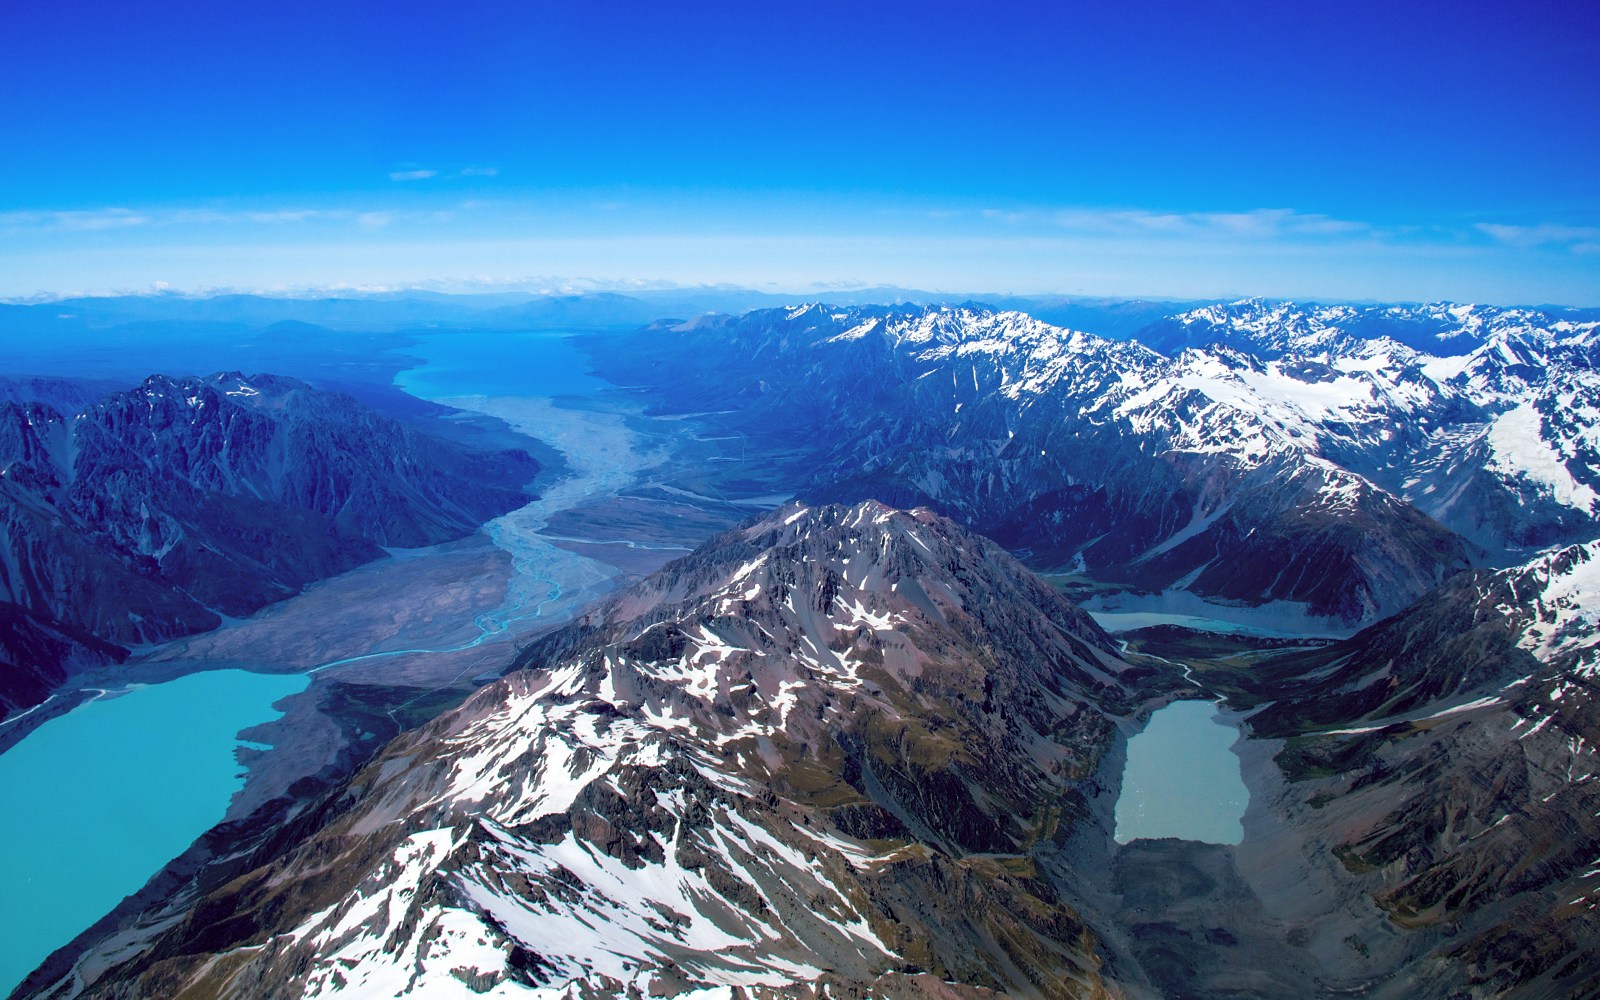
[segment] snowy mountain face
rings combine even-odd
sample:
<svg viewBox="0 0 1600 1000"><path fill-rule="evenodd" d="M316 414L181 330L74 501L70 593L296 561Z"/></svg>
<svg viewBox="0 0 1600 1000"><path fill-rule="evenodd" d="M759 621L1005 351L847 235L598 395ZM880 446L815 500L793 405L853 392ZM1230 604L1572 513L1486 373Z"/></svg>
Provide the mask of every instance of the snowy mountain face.
<svg viewBox="0 0 1600 1000"><path fill-rule="evenodd" d="M1317 453L1385 487L1503 561L1516 561L1516 552L1594 537L1600 513L1600 396L1600 323L1536 310L1438 304L1418 307L1305 307L1249 301L1185 313L1148 329L1150 341L1198 345L1183 355L1203 365L1232 356L1247 357L1252 394L1272 408L1272 419L1314 440Z"/></svg>
<svg viewBox="0 0 1600 1000"><path fill-rule="evenodd" d="M1415 307L1307 307L1249 301L1183 313L1148 328L1141 338L1174 350L1171 355L977 307L888 310L813 306L702 321L595 344L600 368L626 384L650 386L663 409L720 412L711 419L790 454L816 497L931 504L1048 566L1075 567L1101 580L1147 589L1181 588L1211 599L1247 603L1284 599L1346 621L1368 621L1402 607L1472 559L1512 563L1535 547L1594 538L1600 517L1600 383L1595 368L1598 323L1534 311L1446 305Z"/></svg>
<svg viewBox="0 0 1600 1000"><path fill-rule="evenodd" d="M204 379L153 376L132 390L111 393L68 415L43 402L0 401L0 601L16 605L60 639L75 630L114 644L157 641L217 626L220 614L244 615L321 579L382 555L382 545L417 546L459 537L526 500L523 488L539 468L526 454L465 451L372 411L353 400L283 378L228 373ZM43 689L35 682L12 690L6 673L0 676L0 708L27 707ZM75 640L70 659L45 665L54 675L86 657L105 662L105 650ZM32 384L12 389L43 389L57 400L71 398L68 388Z"/></svg>
<svg viewBox="0 0 1600 1000"><path fill-rule="evenodd" d="M1290 303L1269 302L1258 298L1231 303L1210 305L1160 319L1131 335L1134 339L1159 352L1174 356L1185 350L1226 347L1268 359L1287 355L1308 356L1355 347L1366 338L1348 328L1358 325L1363 318L1361 310L1344 305L1303 310Z"/></svg>
<svg viewBox="0 0 1600 1000"><path fill-rule="evenodd" d="M1088 820L1094 777L1115 730L1103 707L1128 703L1128 669L1098 627L998 548L927 512L902 513L871 503L849 507L785 507L761 522L718 538L525 652L521 668L440 720L395 742L260 867L212 893L131 965L89 988L89 994L257 996L675 996L739 986L770 996L865 995L976 997L984 987L1043 997L1107 996L1099 941L1067 903L1075 875L1063 849Z"/></svg>
<svg viewBox="0 0 1600 1000"><path fill-rule="evenodd" d="M1600 543L1593 542L1552 551L1520 567L1501 572L1496 578L1497 586L1485 592L1505 597L1496 607L1505 614L1518 634L1518 645L1564 674L1593 682L1600 674Z"/></svg>
<svg viewBox="0 0 1600 1000"><path fill-rule="evenodd" d="M1181 587L1211 598L1244 603L1295 600L1319 614L1356 622L1402 606L1468 562L1467 550L1456 537L1395 494L1323 454L1322 440L1340 417L1363 418L1346 401L1373 382L1359 370L1304 370L1221 350L1168 358L1143 347L1049 326L1023 315L973 308L894 311L810 307L652 330L596 347L600 368L621 383L651 385L662 406L682 411L721 411L725 426L799 458L794 463L815 497L931 504L1046 565L1079 567L1099 579L1147 589ZM1324 379L1308 400L1294 393ZM712 368L699 361L714 356L728 359Z"/></svg>
<svg viewBox="0 0 1600 1000"><path fill-rule="evenodd" d="M1267 359L1289 356L1305 359L1344 353L1372 340L1387 339L1429 357L1457 357L1472 354L1485 344L1530 340L1547 344L1564 343L1592 350L1599 325L1588 313L1447 303L1415 305L1327 306L1252 298L1230 303L1211 305L1166 316L1131 334L1132 339L1170 356L1189 348L1228 347Z"/></svg>

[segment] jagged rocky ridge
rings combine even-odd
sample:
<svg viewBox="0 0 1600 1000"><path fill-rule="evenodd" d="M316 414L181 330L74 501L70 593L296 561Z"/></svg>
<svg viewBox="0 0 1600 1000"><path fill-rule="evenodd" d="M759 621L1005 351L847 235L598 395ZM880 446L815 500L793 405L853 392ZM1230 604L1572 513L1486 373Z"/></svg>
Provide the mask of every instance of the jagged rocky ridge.
<svg viewBox="0 0 1600 1000"><path fill-rule="evenodd" d="M652 329L630 338L591 341L602 370L621 383L655 386L661 407L701 412L793 459L814 496L931 505L1049 566L1075 567L1103 580L1146 589L1183 588L1211 599L1257 604L1277 599L1301 602L1313 613L1357 622L1400 608L1469 562L1461 539L1393 493L1330 460L1295 426L1206 372L1200 359L1173 361L1137 344L1117 342L978 307L926 309L841 309L813 306ZM711 367L700 360L713 355L727 360Z"/></svg>
<svg viewBox="0 0 1600 1000"><path fill-rule="evenodd" d="M1181 313L1140 332L1141 339L1168 350L1192 376L1215 382L1211 395L1233 394L1293 430L1325 457L1404 498L1492 554L1498 562L1516 564L1533 548L1594 538L1600 516L1600 323L1589 313L1443 304L1423 306L1325 307L1248 300Z"/></svg>
<svg viewBox="0 0 1600 1000"><path fill-rule="evenodd" d="M1599 343L1600 313L1595 310L1508 307L1442 302L1413 305L1318 305L1249 297L1231 303L1215 303L1184 310L1154 321L1129 335L1155 350L1174 357L1189 348L1231 347L1267 359L1346 353L1369 341L1386 339L1433 357L1466 356L1487 344L1517 339L1560 345L1592 360Z"/></svg>
<svg viewBox="0 0 1600 1000"><path fill-rule="evenodd" d="M1097 579L1143 589L1176 588L1224 602L1298 601L1315 613L1357 623L1397 611L1473 560L1514 563L1539 546L1589 540L1600 530L1600 323L1585 315L1443 304L1413 307L1320 307L1250 300L1181 313L1133 335L1172 352L1166 357L1137 342L1112 341L977 306L931 309L802 307L658 326L631 337L591 339L596 360L618 381L651 387L657 406L725 425L789 461L811 496L931 505L1049 566L1084 570Z"/></svg>
<svg viewBox="0 0 1600 1000"><path fill-rule="evenodd" d="M868 502L854 507L791 507L712 541L527 651L515 671L427 727L401 737L339 791L256 855L255 867L176 913L153 915L154 945L87 986L87 995L359 995L678 996L701 988L743 986L766 996L813 996L820 983L852 995L971 997L990 987L1043 997L1110 995L1103 945L1070 903L1074 874L1065 847L1087 830L1088 798L1134 675L1093 622L995 546L928 512L905 513Z"/></svg>
<svg viewBox="0 0 1600 1000"><path fill-rule="evenodd" d="M46 663L47 648L35 642L26 670L0 673L0 708L9 711L37 702L49 676L116 654L109 646L157 641L217 626L221 615L243 616L318 580L383 555L382 546L421 546L461 536L527 500L525 489L539 467L526 453L466 450L381 415L347 397L283 378L226 373L208 378L153 376L132 390L113 393L73 414L39 402L0 401L0 598L60 633L92 637Z"/></svg>
<svg viewBox="0 0 1600 1000"><path fill-rule="evenodd" d="M1600 696L1600 542L1554 550L1516 568L1463 575L1395 617L1323 650L1286 657L1232 678L1235 705L1260 705L1247 722L1255 738L1273 740L1280 779L1272 783L1262 812L1273 817L1251 832L1258 883L1280 886L1318 872L1297 894L1297 922L1337 930L1320 947L1330 978L1380 997L1580 996L1600 981ZM1338 939L1351 926L1341 913L1359 913L1374 905L1384 919Z"/></svg>

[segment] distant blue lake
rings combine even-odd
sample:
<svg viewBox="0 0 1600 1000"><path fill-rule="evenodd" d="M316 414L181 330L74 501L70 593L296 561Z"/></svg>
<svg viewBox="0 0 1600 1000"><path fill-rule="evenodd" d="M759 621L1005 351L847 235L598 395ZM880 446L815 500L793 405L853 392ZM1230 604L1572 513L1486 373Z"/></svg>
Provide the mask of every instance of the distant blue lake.
<svg viewBox="0 0 1600 1000"><path fill-rule="evenodd" d="M609 385L587 373L590 366L587 357L570 345L570 334L563 332L509 332L467 330L417 334L418 343L401 352L427 360L424 365L399 372L394 383L412 395L431 400L470 395L544 398L589 395Z"/></svg>
<svg viewBox="0 0 1600 1000"><path fill-rule="evenodd" d="M1241 777L1240 760L1230 749L1239 736L1237 728L1215 720L1216 706L1207 702L1186 700L1168 705L1154 712L1146 728L1130 740L1122 790L1115 811L1115 841L1124 844L1136 839L1172 838L1228 845L1241 843L1243 832L1241 820L1250 797Z"/></svg>
<svg viewBox="0 0 1600 1000"><path fill-rule="evenodd" d="M239 731L279 716L270 705L307 687L308 678L223 670L195 674L88 703L45 723L0 757L0 838L12 871L0 885L0 994L7 992L51 953L103 916L222 818L232 795L243 786L243 769L235 757Z"/></svg>

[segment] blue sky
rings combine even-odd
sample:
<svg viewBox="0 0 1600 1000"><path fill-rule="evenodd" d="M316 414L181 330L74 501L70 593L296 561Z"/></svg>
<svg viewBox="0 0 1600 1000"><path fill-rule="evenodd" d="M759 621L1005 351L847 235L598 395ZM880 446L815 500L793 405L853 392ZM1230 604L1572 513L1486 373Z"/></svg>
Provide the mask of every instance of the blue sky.
<svg viewBox="0 0 1600 1000"><path fill-rule="evenodd" d="M1592 3L941 3L540 3L173 2L162 6L76 0L0 0L0 295L116 289L283 288L416 284L468 288L569 279L733 283L790 290L877 282L948 291L1426 299L1600 304L1600 7Z"/></svg>

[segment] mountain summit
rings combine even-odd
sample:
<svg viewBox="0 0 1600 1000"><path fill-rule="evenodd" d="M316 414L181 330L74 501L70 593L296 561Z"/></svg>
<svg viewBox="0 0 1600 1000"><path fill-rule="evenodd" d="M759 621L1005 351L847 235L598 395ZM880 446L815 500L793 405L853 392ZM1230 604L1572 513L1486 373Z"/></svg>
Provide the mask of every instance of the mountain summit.
<svg viewBox="0 0 1600 1000"><path fill-rule="evenodd" d="M1105 995L1099 941L1067 903L1073 874L1065 859L1073 837L1094 829L1089 801L1115 725L1100 707L1125 702L1128 669L1093 622L995 546L926 511L900 512L870 501L853 506L789 507L710 542L525 652L518 669L427 727L402 737L319 808L311 829L284 833L260 866L209 894L132 963L90 986L90 994L389 995L402 987L436 996L491 992L516 983L543 997L677 996L708 987L764 987L764 996L812 997L820 984L906 996L977 997L983 987L1049 997Z"/></svg>

